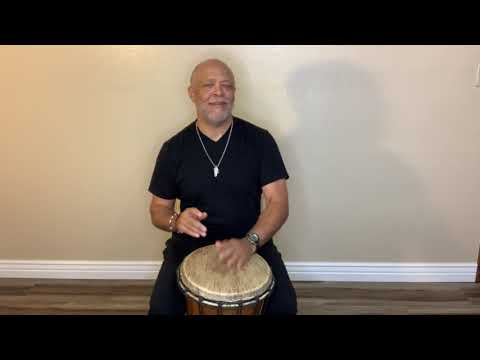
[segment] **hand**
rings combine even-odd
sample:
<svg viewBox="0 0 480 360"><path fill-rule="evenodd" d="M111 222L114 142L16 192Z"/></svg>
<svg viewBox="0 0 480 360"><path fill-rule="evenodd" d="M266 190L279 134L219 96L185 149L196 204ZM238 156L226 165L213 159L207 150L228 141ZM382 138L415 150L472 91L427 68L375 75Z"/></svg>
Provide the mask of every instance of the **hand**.
<svg viewBox="0 0 480 360"><path fill-rule="evenodd" d="M239 239L233 238L228 240L218 241L215 242L215 247L218 252L220 261L228 266L229 269L236 268L241 271L247 263L255 252L255 247L246 239Z"/></svg>
<svg viewBox="0 0 480 360"><path fill-rule="evenodd" d="M207 232L207 228L200 222L208 217L207 212L202 212L196 208L187 208L180 214L176 221L176 232L180 233L180 234L184 233L193 237L199 238L200 236L205 237Z"/></svg>

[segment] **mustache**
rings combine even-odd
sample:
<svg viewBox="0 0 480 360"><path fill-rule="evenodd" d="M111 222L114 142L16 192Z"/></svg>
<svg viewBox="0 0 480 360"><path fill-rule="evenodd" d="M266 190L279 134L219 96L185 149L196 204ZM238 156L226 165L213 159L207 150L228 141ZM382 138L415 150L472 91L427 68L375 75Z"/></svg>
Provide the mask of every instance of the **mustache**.
<svg viewBox="0 0 480 360"><path fill-rule="evenodd" d="M209 101L208 104L227 104L231 103L231 101L225 100L216 100L214 101Z"/></svg>

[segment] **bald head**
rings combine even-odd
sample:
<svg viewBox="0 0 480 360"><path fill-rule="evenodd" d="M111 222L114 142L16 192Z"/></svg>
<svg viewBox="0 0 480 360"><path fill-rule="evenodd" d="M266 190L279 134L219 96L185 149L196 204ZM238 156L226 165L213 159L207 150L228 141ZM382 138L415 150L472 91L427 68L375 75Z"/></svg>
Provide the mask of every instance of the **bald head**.
<svg viewBox="0 0 480 360"><path fill-rule="evenodd" d="M195 86L201 76L202 77L206 75L210 69L220 69L224 71L230 77L232 82L235 83L235 79L232 71L225 63L220 60L216 59L208 59L196 65L192 72L190 79L190 86Z"/></svg>
<svg viewBox="0 0 480 360"><path fill-rule="evenodd" d="M235 97L235 81L233 73L227 65L218 59L209 59L197 65L192 72L190 85L188 89L189 96L196 107L199 121L215 126L220 126L230 119L232 119L232 113Z"/></svg>

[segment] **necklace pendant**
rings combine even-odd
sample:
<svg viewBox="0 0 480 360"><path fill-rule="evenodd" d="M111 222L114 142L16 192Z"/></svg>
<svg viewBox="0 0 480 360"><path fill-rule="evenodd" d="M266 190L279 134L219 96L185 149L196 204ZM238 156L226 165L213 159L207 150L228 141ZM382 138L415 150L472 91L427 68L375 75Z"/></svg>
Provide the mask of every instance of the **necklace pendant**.
<svg viewBox="0 0 480 360"><path fill-rule="evenodd" d="M218 177L217 176L219 172L219 169L216 165L214 168L214 177Z"/></svg>

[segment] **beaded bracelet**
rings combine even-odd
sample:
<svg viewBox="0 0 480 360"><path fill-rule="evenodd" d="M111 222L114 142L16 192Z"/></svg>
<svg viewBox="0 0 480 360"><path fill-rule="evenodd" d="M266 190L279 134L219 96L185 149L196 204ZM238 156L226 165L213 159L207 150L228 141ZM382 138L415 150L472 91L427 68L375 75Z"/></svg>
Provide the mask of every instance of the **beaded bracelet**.
<svg viewBox="0 0 480 360"><path fill-rule="evenodd" d="M176 221L179 215L178 213L174 212L170 218L169 221L169 231L172 232L175 226Z"/></svg>

